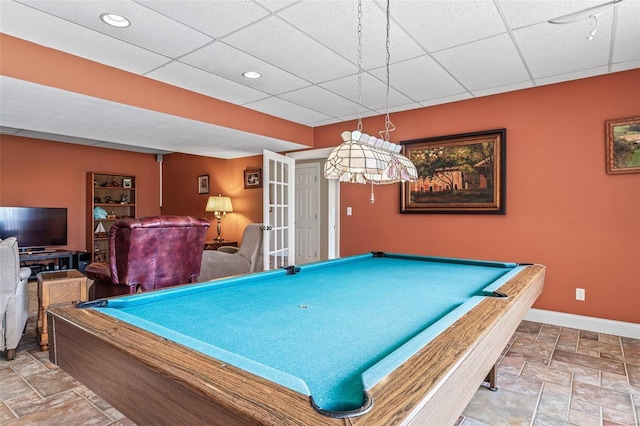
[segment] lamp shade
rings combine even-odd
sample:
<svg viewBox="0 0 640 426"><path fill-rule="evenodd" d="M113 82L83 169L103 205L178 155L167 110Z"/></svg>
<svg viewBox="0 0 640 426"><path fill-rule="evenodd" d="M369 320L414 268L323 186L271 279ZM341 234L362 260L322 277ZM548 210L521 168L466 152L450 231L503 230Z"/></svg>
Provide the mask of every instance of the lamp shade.
<svg viewBox="0 0 640 426"><path fill-rule="evenodd" d="M224 197L220 195L216 196L209 196L205 210L205 211L210 212L232 212L233 210L231 199L228 197Z"/></svg>

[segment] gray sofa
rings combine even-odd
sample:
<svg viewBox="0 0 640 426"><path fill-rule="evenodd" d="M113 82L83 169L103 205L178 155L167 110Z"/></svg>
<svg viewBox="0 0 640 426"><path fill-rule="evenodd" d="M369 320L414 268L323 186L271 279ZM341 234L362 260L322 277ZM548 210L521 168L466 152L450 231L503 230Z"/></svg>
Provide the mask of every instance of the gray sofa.
<svg viewBox="0 0 640 426"><path fill-rule="evenodd" d="M17 346L26 327L28 316L28 279L31 274L31 269L24 267L20 268L18 244L16 238L10 237L0 241L0 351L6 351L7 361L15 358Z"/></svg>
<svg viewBox="0 0 640 426"><path fill-rule="evenodd" d="M261 223L249 224L245 229L243 237L239 248L225 246L221 247L217 250L205 250L203 254L200 272L197 281L202 282L209 281L213 279L262 271L263 269L263 233Z"/></svg>

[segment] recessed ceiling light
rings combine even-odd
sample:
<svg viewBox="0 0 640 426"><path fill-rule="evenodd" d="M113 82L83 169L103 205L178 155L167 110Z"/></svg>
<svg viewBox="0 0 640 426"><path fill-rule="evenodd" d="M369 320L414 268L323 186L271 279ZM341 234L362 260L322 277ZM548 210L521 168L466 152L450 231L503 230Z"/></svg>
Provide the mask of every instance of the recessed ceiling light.
<svg viewBox="0 0 640 426"><path fill-rule="evenodd" d="M120 28L124 28L130 26L130 21L126 17L113 13L105 13L100 15L100 19L107 24L116 27Z"/></svg>
<svg viewBox="0 0 640 426"><path fill-rule="evenodd" d="M247 71L242 74L245 78L254 79L260 78L262 75L262 74L256 71Z"/></svg>

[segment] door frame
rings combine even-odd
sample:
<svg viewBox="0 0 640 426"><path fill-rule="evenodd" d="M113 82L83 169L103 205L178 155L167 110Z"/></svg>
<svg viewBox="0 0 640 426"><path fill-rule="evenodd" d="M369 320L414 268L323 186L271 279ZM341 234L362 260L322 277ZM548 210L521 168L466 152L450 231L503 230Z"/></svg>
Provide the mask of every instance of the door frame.
<svg viewBox="0 0 640 426"><path fill-rule="evenodd" d="M328 216L327 226L328 230L328 247L327 254L329 259L340 257L340 184L338 179L328 179L328 204L325 211ZM296 160L326 160L335 147L314 149L288 153L286 155Z"/></svg>

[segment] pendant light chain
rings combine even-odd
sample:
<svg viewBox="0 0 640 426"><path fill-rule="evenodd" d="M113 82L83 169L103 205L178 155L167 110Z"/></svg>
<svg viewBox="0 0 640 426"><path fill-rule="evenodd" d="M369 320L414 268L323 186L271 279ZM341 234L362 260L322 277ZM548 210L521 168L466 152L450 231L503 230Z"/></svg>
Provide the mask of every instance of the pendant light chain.
<svg viewBox="0 0 640 426"><path fill-rule="evenodd" d="M386 107L385 126L385 130L380 132L381 136L384 132L383 140L389 141L389 132L395 131L395 127L390 119L389 111L390 107L389 105L390 87L390 0L387 0L386 13Z"/></svg>
<svg viewBox="0 0 640 426"><path fill-rule="evenodd" d="M358 0L358 29L357 27L358 35L358 99L358 103L359 107L358 114L358 120L357 129L361 132L363 128L362 121L362 4L361 0Z"/></svg>
<svg viewBox="0 0 640 426"><path fill-rule="evenodd" d="M324 177L328 179L337 179L341 182L346 182L371 185L371 193L370 202L375 203L374 186L378 184L390 184L398 182L418 181L418 174L415 165L406 157L400 153L402 146L389 142L389 132L396 130L389 117L390 75L390 2L387 0L386 21L386 106L385 129L379 132L381 138L376 138L363 132L362 114L363 110L362 95L362 76L363 72L362 59L362 0L358 0L358 56L357 60L358 70L358 97L359 113L357 130L342 132L341 137L343 142L332 150L325 163L324 170Z"/></svg>

